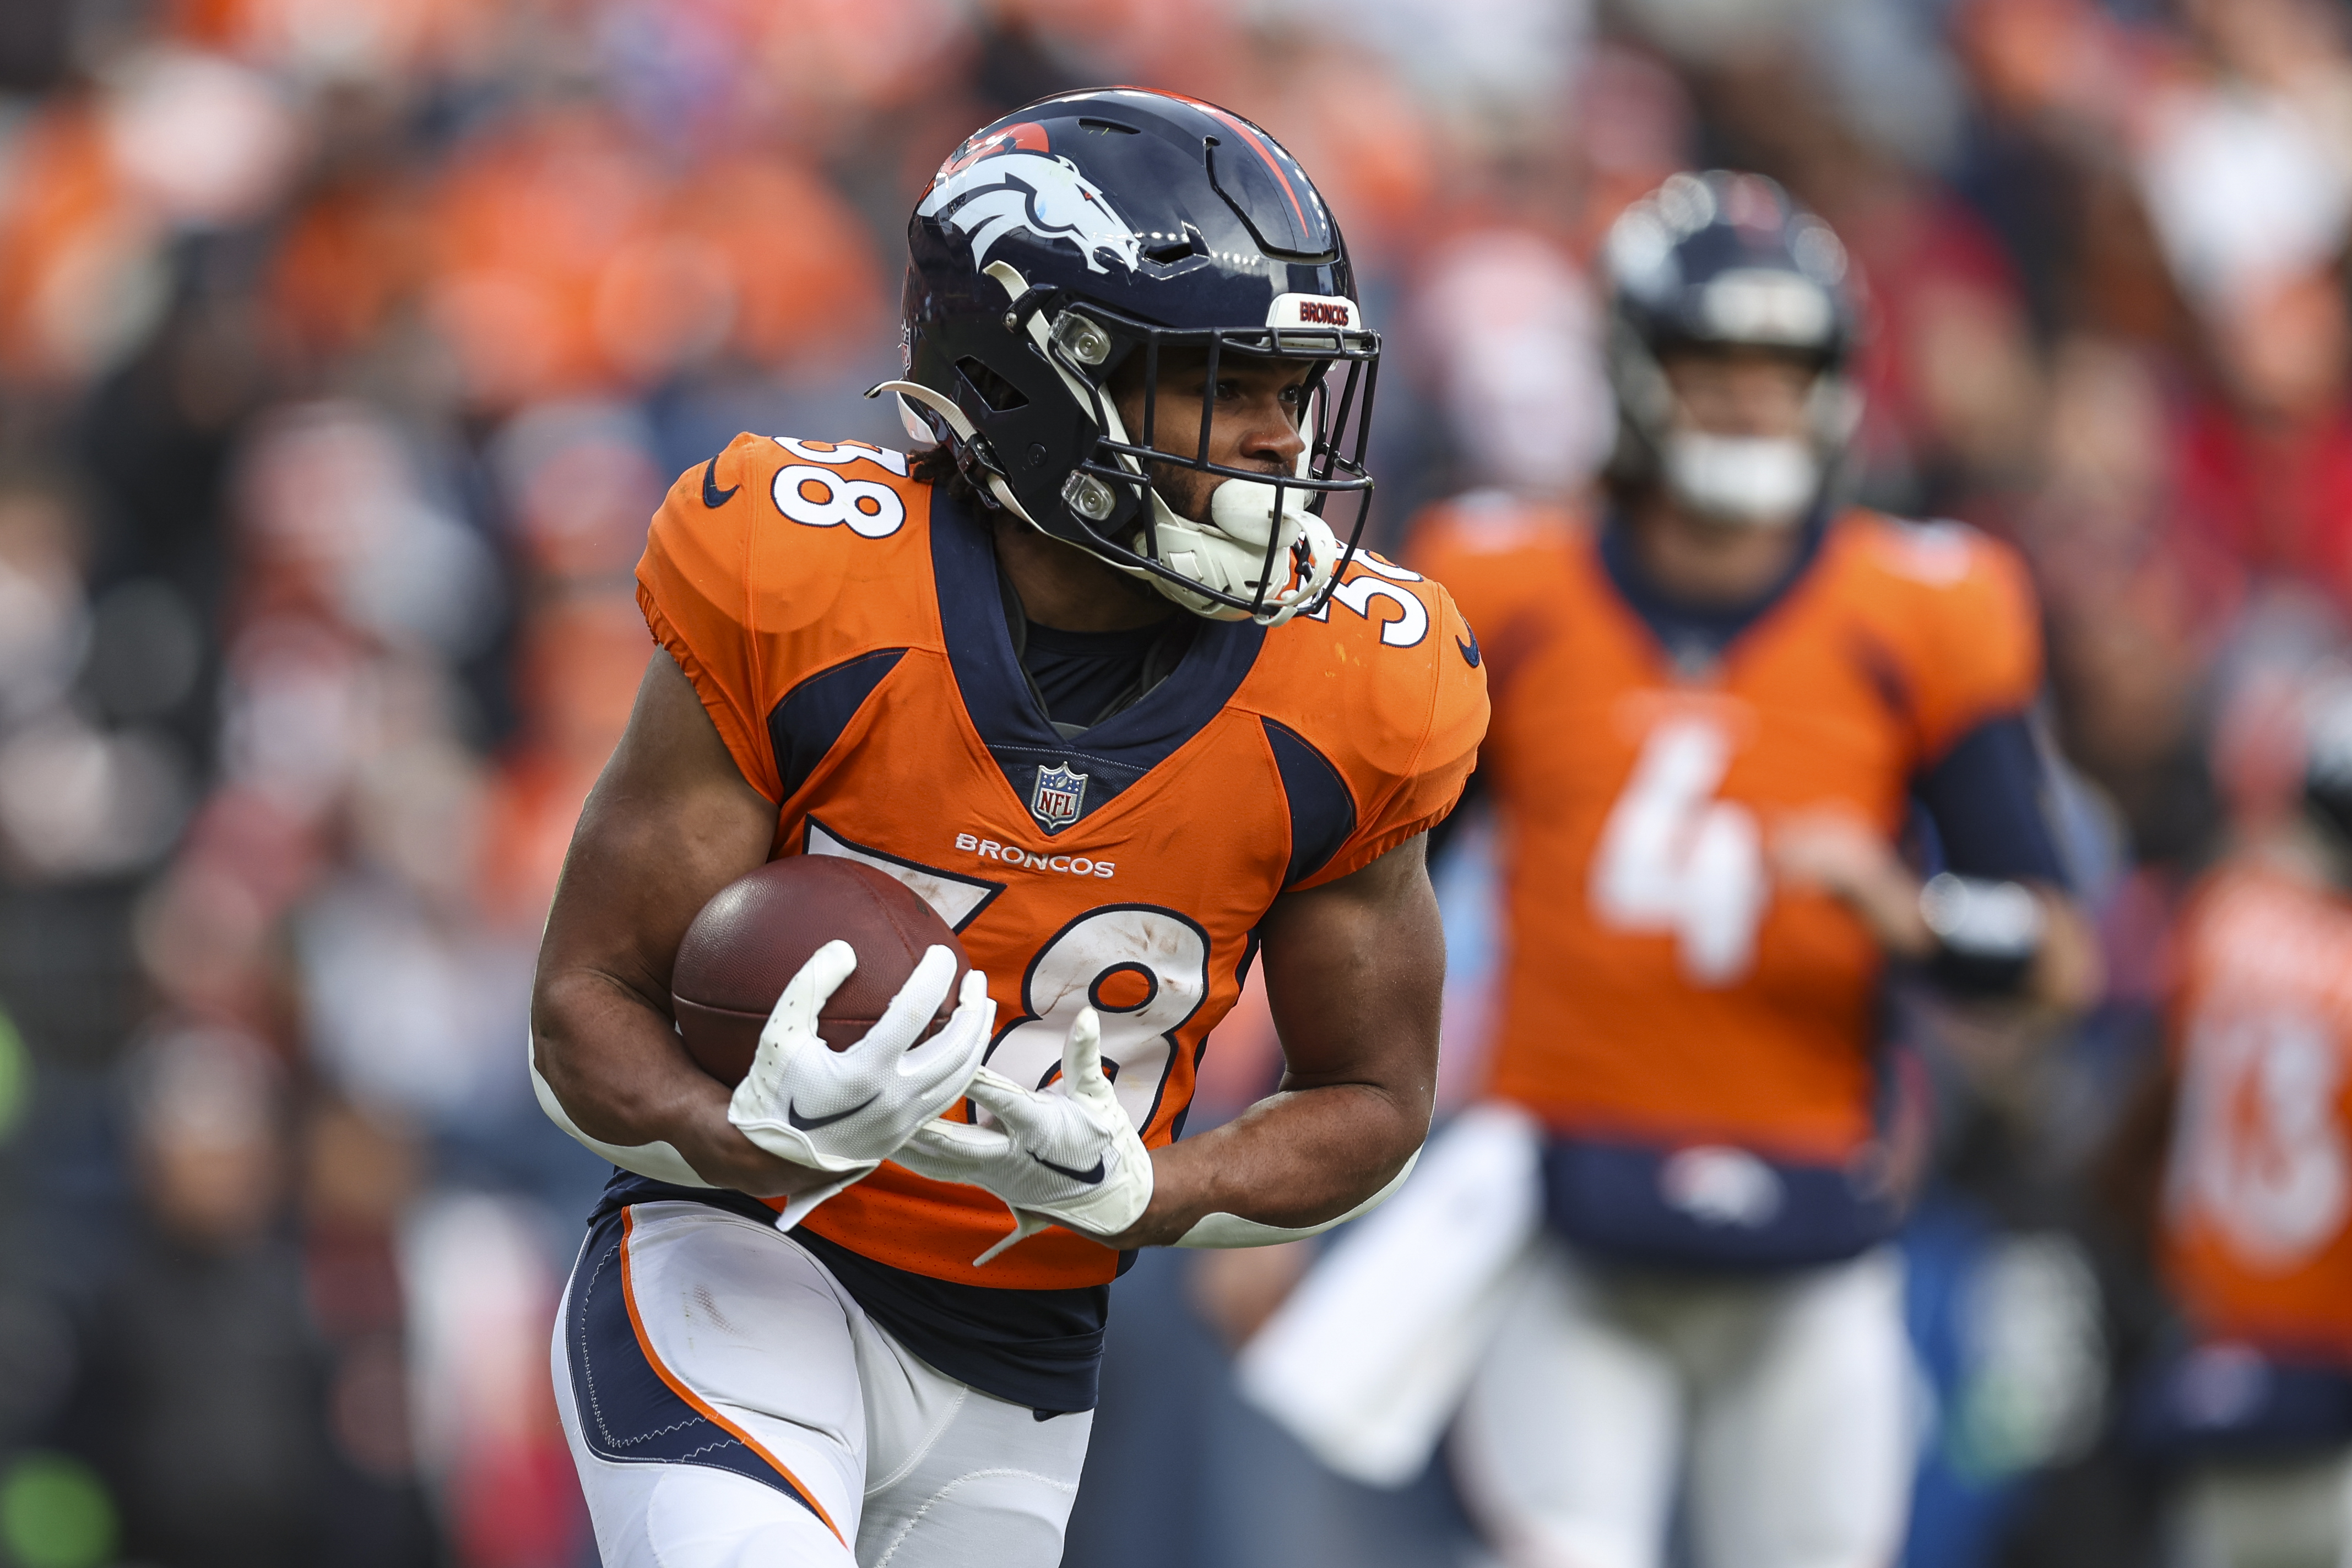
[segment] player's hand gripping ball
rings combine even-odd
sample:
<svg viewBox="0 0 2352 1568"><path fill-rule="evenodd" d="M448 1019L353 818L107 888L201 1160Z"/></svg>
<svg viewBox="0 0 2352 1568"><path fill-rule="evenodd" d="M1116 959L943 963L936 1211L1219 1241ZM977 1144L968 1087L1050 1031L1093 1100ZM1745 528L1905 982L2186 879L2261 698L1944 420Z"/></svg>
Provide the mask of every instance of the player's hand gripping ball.
<svg viewBox="0 0 2352 1568"><path fill-rule="evenodd" d="M788 983L827 942L843 940L855 951L857 966L824 1001L816 1019L817 1033L836 1052L856 1044L883 1015L931 946L951 953L958 984L970 966L956 936L933 910L903 883L869 865L834 855L793 855L772 861L714 894L688 928L672 969L673 1012L688 1053L703 1070L730 1086L740 1082L753 1059L761 1036ZM952 1002L940 1006L934 1026L945 1026Z"/></svg>
<svg viewBox="0 0 2352 1568"><path fill-rule="evenodd" d="M735 1085L729 1118L751 1141L782 1158L827 1172L860 1174L890 1155L913 1129L961 1097L987 1045L994 1019L984 976L971 968L952 933L919 898L884 873L838 857L794 856L771 862L721 891L689 926L673 969L673 1008L688 1053L708 1072Z"/></svg>
<svg viewBox="0 0 2352 1568"><path fill-rule="evenodd" d="M1054 1223L1097 1239L1116 1236L1136 1223L1148 1207L1154 1186L1150 1158L1101 1064L1099 1016L1093 1007L1080 1008L1065 1039L1062 1073L1045 1090L1032 1090L983 1067L971 1077L968 1096L992 1117L994 1126L934 1121L922 1125L894 1156L904 1166L933 1179L983 1186L1013 1211L1016 1228L973 1260L979 1267Z"/></svg>

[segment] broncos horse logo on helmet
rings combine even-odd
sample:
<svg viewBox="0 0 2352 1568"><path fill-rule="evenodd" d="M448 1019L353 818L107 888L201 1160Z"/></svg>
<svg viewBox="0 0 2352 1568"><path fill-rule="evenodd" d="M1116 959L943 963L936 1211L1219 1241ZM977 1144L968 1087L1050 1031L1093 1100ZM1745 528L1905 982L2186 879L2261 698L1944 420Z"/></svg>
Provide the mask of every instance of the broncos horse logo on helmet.
<svg viewBox="0 0 2352 1568"><path fill-rule="evenodd" d="M1017 228L1043 236L1071 238L1091 271L1106 272L1101 257L1108 254L1131 270L1139 261L1141 240L1069 159L1021 151L991 149L982 158L938 179L917 207L918 217L940 217L968 236L975 263L983 267L995 241Z"/></svg>
<svg viewBox="0 0 2352 1568"><path fill-rule="evenodd" d="M1139 577L1194 613L1276 624L1322 605L1360 537L1372 487L1362 463L1381 340L1363 326L1344 242L1306 173L1271 135L1230 111L1177 95L1121 87L1061 95L1036 102L976 132L944 163L911 214L903 325L907 378L873 389L897 394L910 432L945 445L986 501ZM1205 355L1210 382L1228 356L1311 361L1301 433L1307 441L1293 473L1279 476L1211 462L1206 423L1187 453L1158 443L1154 414L1158 373L1171 354ZM1206 517L1175 513L1150 475L1171 466L1215 477ZM1144 371L1143 430L1129 432L1109 395L1110 378L1131 364ZM1333 498L1353 502L1345 541L1321 514Z"/></svg>

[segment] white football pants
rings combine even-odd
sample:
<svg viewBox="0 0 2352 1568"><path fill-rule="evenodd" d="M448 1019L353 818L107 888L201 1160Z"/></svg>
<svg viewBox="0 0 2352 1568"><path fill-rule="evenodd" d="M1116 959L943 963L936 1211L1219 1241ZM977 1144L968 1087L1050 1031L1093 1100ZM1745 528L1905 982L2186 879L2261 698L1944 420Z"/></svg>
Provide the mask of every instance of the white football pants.
<svg viewBox="0 0 2352 1568"><path fill-rule="evenodd" d="M1620 1269L1585 1258L1549 1234L1475 1375L1455 1427L1452 1453L1463 1496L1493 1547L1511 1568L1658 1568L1679 1488L1702 1568L1887 1568L1899 1551L1914 1467L1900 1257L1885 1248L1841 1264L1759 1278L1704 1278Z"/></svg>
<svg viewBox="0 0 2352 1568"><path fill-rule="evenodd" d="M558 1315L553 1348L553 1383L605 1568L1055 1568L1088 1444L1091 1411L1038 1422L1030 1409L984 1394L928 1367L874 1323L813 1255L772 1226L695 1202L636 1204L592 1229Z"/></svg>

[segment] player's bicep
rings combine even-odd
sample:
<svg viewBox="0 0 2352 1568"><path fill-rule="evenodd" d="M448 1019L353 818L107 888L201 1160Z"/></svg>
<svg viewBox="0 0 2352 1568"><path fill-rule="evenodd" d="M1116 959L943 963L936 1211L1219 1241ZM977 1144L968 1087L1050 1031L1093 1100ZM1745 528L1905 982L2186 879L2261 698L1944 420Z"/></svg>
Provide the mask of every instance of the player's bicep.
<svg viewBox="0 0 2352 1568"><path fill-rule="evenodd" d="M1360 869L1321 886L1285 894L1276 902L1262 926L1267 995L1287 1063L1285 1089L1298 1091L1339 1082L1379 1087L1424 1119L1433 1092L1444 977L1444 939L1435 894L1426 871L1423 840L1416 835Z"/></svg>
<svg viewBox="0 0 2352 1568"><path fill-rule="evenodd" d="M554 900L541 949L541 981L569 968L605 974L659 1005L666 1001L670 966L685 929L710 895L766 860L776 825L776 808L744 779L693 685L668 653L657 651L648 664L625 731L583 809Z"/></svg>

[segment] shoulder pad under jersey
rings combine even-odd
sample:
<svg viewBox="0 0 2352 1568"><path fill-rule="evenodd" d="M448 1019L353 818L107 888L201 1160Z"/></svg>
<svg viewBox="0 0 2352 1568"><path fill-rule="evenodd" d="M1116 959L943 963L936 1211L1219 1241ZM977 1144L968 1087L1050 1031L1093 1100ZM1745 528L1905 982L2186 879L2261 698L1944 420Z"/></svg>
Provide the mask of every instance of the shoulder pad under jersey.
<svg viewBox="0 0 2352 1568"><path fill-rule="evenodd" d="M1259 711L1286 769L1301 758L1328 768L1345 787L1354 823L1341 849L1301 885L1315 885L1360 868L1396 843L1443 819L1459 795L1486 727L1487 707L1482 651L1444 588L1434 580L1367 551L1351 562L1324 608L1268 633L1265 653L1237 699Z"/></svg>
<svg viewBox="0 0 2352 1568"><path fill-rule="evenodd" d="M871 647L908 644L919 635L925 594L904 591L911 573L928 573L928 486L909 477L907 455L857 442L819 442L743 434L710 460L681 474L654 517L637 572L638 599L653 634L692 680L723 737L753 786L772 794L777 783L763 731L766 713L803 668L813 671Z"/></svg>
<svg viewBox="0 0 2352 1568"><path fill-rule="evenodd" d="M1966 525L1949 521L1908 522L1869 512L1854 512L1840 521L1841 542L1856 611L1904 663L1930 750L1937 749L1988 716L2022 710L2033 701L2042 674L2038 606L2023 561L2010 546Z"/></svg>

